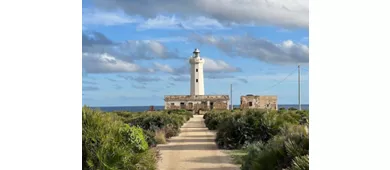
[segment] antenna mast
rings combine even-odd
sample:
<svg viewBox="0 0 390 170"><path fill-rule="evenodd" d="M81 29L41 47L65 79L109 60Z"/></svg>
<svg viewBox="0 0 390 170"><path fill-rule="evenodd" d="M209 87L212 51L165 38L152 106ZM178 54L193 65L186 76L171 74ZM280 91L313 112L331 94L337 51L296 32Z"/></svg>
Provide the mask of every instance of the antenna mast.
<svg viewBox="0 0 390 170"><path fill-rule="evenodd" d="M300 64L298 64L298 106L300 111L301 109L301 87L300 82L301 84L300 77Z"/></svg>
<svg viewBox="0 0 390 170"><path fill-rule="evenodd" d="M233 100L232 93L232 85L231 83L230 90L230 94L231 104L230 102L231 106L231 110L233 110L233 103L232 98Z"/></svg>

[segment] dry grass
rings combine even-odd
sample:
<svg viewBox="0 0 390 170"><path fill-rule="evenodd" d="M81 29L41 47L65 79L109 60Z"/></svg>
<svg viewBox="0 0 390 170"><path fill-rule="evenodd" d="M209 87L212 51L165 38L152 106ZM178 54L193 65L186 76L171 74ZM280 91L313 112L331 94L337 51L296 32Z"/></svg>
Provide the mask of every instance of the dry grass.
<svg viewBox="0 0 390 170"><path fill-rule="evenodd" d="M235 164L242 164L243 162L243 157L248 154L247 151L243 150L225 150L225 154L226 153L231 157L232 157L234 165Z"/></svg>
<svg viewBox="0 0 390 170"><path fill-rule="evenodd" d="M158 145L159 144L164 144L168 143L166 141L165 135L165 131L163 130L159 130L155 132L155 137L154 137Z"/></svg>

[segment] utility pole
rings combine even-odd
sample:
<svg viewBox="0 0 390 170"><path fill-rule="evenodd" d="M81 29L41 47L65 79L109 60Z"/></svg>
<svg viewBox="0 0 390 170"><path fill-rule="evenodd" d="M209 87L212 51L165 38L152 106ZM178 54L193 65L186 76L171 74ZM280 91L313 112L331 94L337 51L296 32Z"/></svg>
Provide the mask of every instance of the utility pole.
<svg viewBox="0 0 390 170"><path fill-rule="evenodd" d="M231 104L230 102L231 106L231 110L233 110L233 105L232 98L233 100L232 93L232 85L231 83L230 90L230 94Z"/></svg>
<svg viewBox="0 0 390 170"><path fill-rule="evenodd" d="M301 84L300 77L300 64L298 64L298 106L300 111L301 109L301 87L300 82Z"/></svg>

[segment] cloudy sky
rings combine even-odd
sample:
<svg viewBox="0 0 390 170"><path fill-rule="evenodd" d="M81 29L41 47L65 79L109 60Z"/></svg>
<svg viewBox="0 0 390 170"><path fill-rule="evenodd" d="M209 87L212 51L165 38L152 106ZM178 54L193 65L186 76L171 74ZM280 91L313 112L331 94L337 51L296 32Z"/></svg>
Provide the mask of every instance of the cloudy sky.
<svg viewBox="0 0 390 170"><path fill-rule="evenodd" d="M164 95L188 95L190 92L188 60L195 48L199 48L201 52L201 57L205 58L204 70L205 74L205 94L230 94L230 84L233 84L233 104L240 104L239 96L248 94L263 95L278 95L279 104L298 104L297 64L301 63L301 91L302 103L309 104L309 66L308 21L309 15L308 0L166 0L83 0L82 49L83 75L82 90L83 105L96 106L134 106L163 105Z"/></svg>

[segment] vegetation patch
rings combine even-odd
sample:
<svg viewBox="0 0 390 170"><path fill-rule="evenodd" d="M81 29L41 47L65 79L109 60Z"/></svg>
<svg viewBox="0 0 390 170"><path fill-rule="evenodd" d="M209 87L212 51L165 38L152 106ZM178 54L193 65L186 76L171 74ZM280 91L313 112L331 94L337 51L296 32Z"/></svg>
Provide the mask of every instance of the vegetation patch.
<svg viewBox="0 0 390 170"><path fill-rule="evenodd" d="M234 164L242 164L243 162L244 155L245 156L247 155L247 151L242 149L238 149L240 150L228 150L224 151L232 158Z"/></svg>
<svg viewBox="0 0 390 170"><path fill-rule="evenodd" d="M155 132L155 136L154 138L158 145L159 144L164 144L168 143L166 141L165 132L163 130L159 130Z"/></svg>
<svg viewBox="0 0 390 170"><path fill-rule="evenodd" d="M234 162L242 165L241 169L245 170L256 169L262 170L273 169L298 169L302 170L307 169L309 164L308 157L309 145L308 136L309 112L292 109L283 109L276 111L271 111L255 109L249 110L238 110L231 112L209 112L204 115L205 123L208 128L217 130L216 142L219 148L232 150L228 153L233 157Z"/></svg>
<svg viewBox="0 0 390 170"><path fill-rule="evenodd" d="M157 143L165 143L167 138L177 135L181 126L192 117L191 113L182 110L174 111L169 113L164 111L154 112L103 112L98 110L94 110L85 106L82 109L82 163L83 169L95 170L108 169L148 170L153 170L157 168L157 163L159 156L158 150L154 148Z"/></svg>

